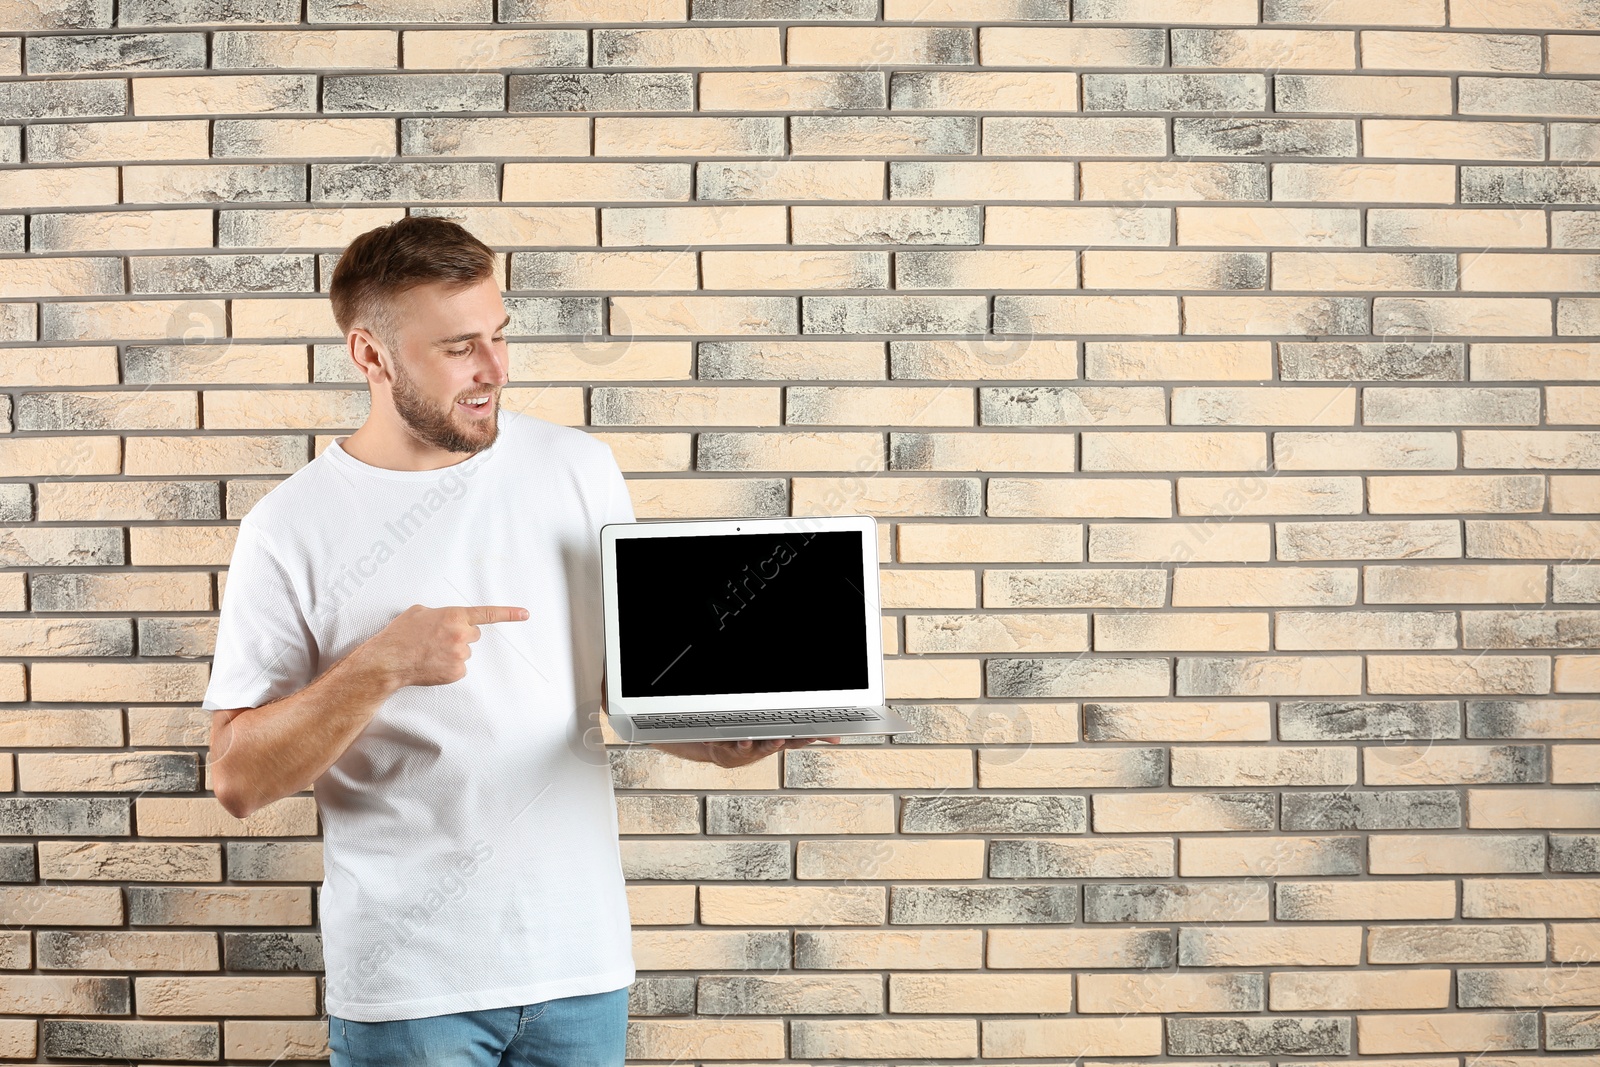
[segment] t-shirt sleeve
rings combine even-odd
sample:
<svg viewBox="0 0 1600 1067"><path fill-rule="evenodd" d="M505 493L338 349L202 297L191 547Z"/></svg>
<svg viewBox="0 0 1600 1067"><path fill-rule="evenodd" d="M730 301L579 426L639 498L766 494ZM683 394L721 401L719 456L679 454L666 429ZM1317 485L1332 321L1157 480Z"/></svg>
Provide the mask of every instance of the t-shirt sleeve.
<svg viewBox="0 0 1600 1067"><path fill-rule="evenodd" d="M247 517L242 521L228 569L209 683L202 702L202 710L252 708L296 692L315 679L317 659L316 643L288 571Z"/></svg>
<svg viewBox="0 0 1600 1067"><path fill-rule="evenodd" d="M608 450L606 465L608 486L606 507L602 525L614 523L631 523L636 521L630 495L623 475L614 457Z"/></svg>

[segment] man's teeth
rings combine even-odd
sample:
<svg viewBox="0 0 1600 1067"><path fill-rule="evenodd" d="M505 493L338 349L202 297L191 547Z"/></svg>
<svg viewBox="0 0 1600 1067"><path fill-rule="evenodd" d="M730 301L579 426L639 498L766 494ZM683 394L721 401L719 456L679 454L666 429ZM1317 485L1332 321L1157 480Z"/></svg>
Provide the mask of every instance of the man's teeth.
<svg viewBox="0 0 1600 1067"><path fill-rule="evenodd" d="M480 398L466 400L462 402L474 406L480 406L488 402L489 398L487 397Z"/></svg>

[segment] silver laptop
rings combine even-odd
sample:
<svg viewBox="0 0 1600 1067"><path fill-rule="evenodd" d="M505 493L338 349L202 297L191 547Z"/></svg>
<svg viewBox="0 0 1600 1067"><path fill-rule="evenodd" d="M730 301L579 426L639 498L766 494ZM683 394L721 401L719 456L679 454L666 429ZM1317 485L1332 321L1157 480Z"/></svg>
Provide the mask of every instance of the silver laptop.
<svg viewBox="0 0 1600 1067"><path fill-rule="evenodd" d="M625 741L641 743L906 733L913 727L884 704L877 523L870 515L607 524L602 530L607 705L612 726Z"/></svg>

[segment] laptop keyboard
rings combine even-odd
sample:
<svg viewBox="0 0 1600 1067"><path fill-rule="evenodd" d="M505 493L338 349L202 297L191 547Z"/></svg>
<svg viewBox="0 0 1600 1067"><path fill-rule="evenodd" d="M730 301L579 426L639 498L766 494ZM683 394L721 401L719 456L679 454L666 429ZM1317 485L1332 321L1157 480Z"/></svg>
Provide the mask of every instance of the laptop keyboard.
<svg viewBox="0 0 1600 1067"><path fill-rule="evenodd" d="M877 721L882 717L874 711L857 708L751 712L655 714L633 716L632 722L638 729L659 729L693 727L784 725L855 721Z"/></svg>

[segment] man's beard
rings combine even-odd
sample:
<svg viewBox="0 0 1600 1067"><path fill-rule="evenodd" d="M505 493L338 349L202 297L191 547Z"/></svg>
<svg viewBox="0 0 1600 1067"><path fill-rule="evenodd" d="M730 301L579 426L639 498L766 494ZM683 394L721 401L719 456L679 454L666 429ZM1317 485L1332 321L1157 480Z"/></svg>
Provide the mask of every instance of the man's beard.
<svg viewBox="0 0 1600 1067"><path fill-rule="evenodd" d="M493 444L497 438L498 416L484 421L481 428L475 426L463 430L456 421L455 400L451 400L443 412L434 408L406 372L402 361L395 360L395 379L392 390L393 401L398 414L414 435L429 444L449 452L475 453ZM491 405L497 404L497 390L490 389Z"/></svg>

